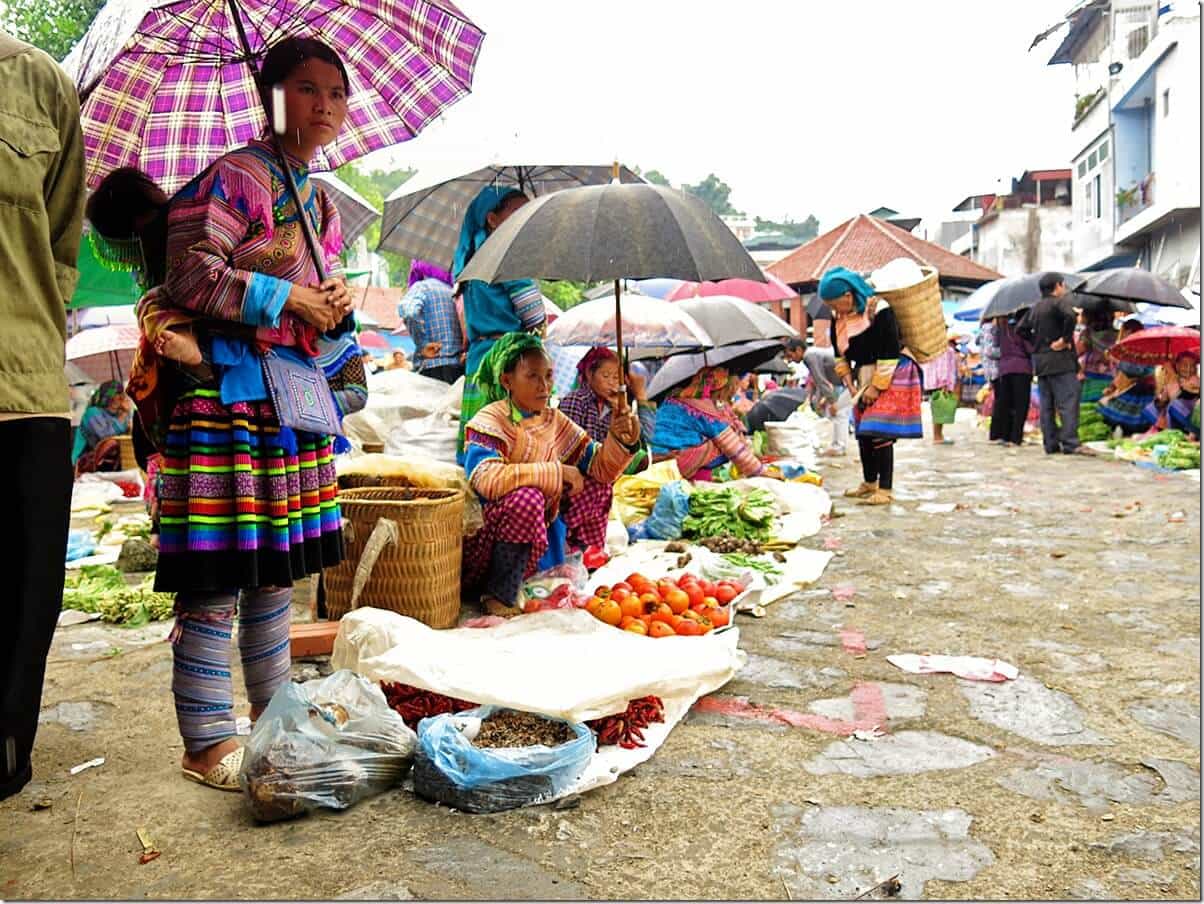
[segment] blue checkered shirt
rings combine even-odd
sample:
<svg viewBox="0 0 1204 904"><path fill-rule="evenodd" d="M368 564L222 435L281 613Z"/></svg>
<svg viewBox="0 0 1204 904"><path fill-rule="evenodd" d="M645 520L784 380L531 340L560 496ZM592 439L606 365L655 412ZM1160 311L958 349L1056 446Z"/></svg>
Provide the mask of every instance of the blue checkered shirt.
<svg viewBox="0 0 1204 904"><path fill-rule="evenodd" d="M442 366L459 364L464 343L451 287L433 277L419 281L409 288L399 304L399 312L415 345L415 368L419 372ZM442 343L442 354L433 358L424 358L421 353L424 346L432 342Z"/></svg>

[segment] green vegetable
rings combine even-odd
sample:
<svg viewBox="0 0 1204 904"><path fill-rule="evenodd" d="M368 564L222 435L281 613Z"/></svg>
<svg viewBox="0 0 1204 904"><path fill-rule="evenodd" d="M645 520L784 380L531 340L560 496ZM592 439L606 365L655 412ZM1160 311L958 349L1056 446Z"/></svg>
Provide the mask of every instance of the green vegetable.
<svg viewBox="0 0 1204 904"><path fill-rule="evenodd" d="M87 612L99 613L105 622L133 627L139 627L150 622L170 618L174 610L174 595L169 593L157 593L153 591L153 576L148 576L137 586L128 585L122 573L109 565L90 565L67 573L64 584L63 606Z"/></svg>
<svg viewBox="0 0 1204 904"><path fill-rule="evenodd" d="M729 553L722 556L728 562L738 567L757 571L769 578L777 578L784 574L781 570L769 562L759 558L740 553Z"/></svg>
<svg viewBox="0 0 1204 904"><path fill-rule="evenodd" d="M731 487L713 490L695 490L690 499L690 512L683 522L683 536L690 537L732 536L742 539L764 541L770 538L777 505L772 494L760 489L743 492Z"/></svg>

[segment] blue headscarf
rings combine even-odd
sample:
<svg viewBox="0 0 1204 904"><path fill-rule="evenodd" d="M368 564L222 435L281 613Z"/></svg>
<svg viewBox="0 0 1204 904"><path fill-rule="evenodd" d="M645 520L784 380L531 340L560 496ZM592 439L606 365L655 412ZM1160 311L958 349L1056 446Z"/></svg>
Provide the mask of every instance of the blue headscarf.
<svg viewBox="0 0 1204 904"><path fill-rule="evenodd" d="M872 286L859 274L844 267L835 267L827 271L820 280L818 291L821 299L828 301L849 293L853 295L856 312L861 313L866 310L868 298L876 294Z"/></svg>
<svg viewBox="0 0 1204 904"><path fill-rule="evenodd" d="M488 214L498 209L506 199L515 194L523 193L513 186L489 185L480 192L469 206L462 225L453 263L452 272L453 277L457 278L479 248L487 240L486 218Z"/></svg>

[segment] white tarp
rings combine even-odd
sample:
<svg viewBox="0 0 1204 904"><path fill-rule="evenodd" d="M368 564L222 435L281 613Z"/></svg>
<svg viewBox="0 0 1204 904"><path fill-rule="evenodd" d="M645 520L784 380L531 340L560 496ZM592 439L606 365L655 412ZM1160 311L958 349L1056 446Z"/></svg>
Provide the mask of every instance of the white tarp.
<svg viewBox="0 0 1204 904"><path fill-rule="evenodd" d="M735 627L700 637L647 638L616 629L577 609L547 611L521 616L495 628L434 630L415 620L381 609L361 608L344 615L334 643L332 668L348 668L370 679L400 682L479 703L491 703L579 722L621 712L632 699L656 694L664 703L664 722L644 729L644 748L606 747L596 753L581 778L559 796L575 795L612 782L621 774L651 757L698 698L725 685L746 662L746 655L738 649L739 631Z"/></svg>

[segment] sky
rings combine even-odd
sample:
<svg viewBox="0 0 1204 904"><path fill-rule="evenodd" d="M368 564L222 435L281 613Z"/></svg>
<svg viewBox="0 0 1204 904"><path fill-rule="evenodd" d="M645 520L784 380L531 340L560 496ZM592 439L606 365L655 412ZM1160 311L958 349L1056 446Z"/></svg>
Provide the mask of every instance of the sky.
<svg viewBox="0 0 1204 904"><path fill-rule="evenodd" d="M512 162L622 163L663 172L675 185L699 181L712 171L730 185L735 208L770 219L816 215L823 231L858 213L886 205L908 216L939 217L968 195L1004 189L1026 169L1069 166L1074 87L1071 66L1046 66L1065 28L1028 52L1033 37L1065 16L1070 0L870 0L743 0L739 3L649 0L589 4L559 0L462 0L460 8L486 32L471 93L412 141L364 160L367 168L417 167L451 158Z"/></svg>

